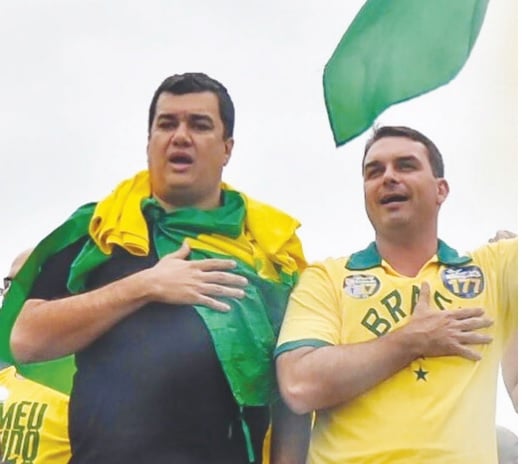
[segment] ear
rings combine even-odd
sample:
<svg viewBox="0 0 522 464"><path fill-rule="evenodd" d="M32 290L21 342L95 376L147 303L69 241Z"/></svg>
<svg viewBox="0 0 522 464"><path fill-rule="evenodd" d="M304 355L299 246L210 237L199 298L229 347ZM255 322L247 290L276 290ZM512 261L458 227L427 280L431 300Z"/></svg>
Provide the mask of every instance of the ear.
<svg viewBox="0 0 522 464"><path fill-rule="evenodd" d="M447 181L443 178L439 178L438 180L437 178L437 204L440 205L444 202L447 197L449 193L449 185Z"/></svg>
<svg viewBox="0 0 522 464"><path fill-rule="evenodd" d="M226 139L224 143L225 143L225 154L224 159L223 166L226 166L228 163L232 154L232 150L234 145L234 139L230 137L231 138Z"/></svg>
<svg viewBox="0 0 522 464"><path fill-rule="evenodd" d="M150 141L150 137L147 141L146 148L146 155L148 166L150 163L150 156L149 149Z"/></svg>

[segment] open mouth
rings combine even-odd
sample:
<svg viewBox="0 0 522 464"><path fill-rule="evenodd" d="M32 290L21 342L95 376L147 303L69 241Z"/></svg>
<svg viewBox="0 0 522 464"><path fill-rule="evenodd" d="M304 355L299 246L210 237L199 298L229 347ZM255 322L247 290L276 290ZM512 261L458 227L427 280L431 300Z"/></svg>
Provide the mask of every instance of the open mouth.
<svg viewBox="0 0 522 464"><path fill-rule="evenodd" d="M404 195L395 194L393 195L388 195L380 199L380 204L384 205L392 203L400 202L404 202L408 200L408 197Z"/></svg>
<svg viewBox="0 0 522 464"><path fill-rule="evenodd" d="M187 155L189 154L177 153L179 154L174 154L169 156L169 162L173 164L180 165L190 165L194 162L191 156Z"/></svg>

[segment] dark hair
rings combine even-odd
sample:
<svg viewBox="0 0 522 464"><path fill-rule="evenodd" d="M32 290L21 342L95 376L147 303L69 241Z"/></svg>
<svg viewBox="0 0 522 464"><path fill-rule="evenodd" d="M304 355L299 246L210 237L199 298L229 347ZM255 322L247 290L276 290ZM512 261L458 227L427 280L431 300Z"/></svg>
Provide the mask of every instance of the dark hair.
<svg viewBox="0 0 522 464"><path fill-rule="evenodd" d="M161 93L165 92L177 95L209 91L213 93L217 96L220 115L224 126L224 138L227 139L233 135L235 113L233 103L226 88L222 84L216 80L203 73L197 73L191 72L189 73L177 74L167 77L156 90L151 101L149 109L148 129L149 135L156 112L157 101Z"/></svg>
<svg viewBox="0 0 522 464"><path fill-rule="evenodd" d="M363 170L364 168L364 162L367 154L372 145L378 140L385 137L404 137L421 143L427 148L429 161L434 176L438 178L444 177L444 165L441 153L434 143L427 137L418 131L408 127L402 126L384 126L374 128L374 132L368 141L366 142L363 159Z"/></svg>

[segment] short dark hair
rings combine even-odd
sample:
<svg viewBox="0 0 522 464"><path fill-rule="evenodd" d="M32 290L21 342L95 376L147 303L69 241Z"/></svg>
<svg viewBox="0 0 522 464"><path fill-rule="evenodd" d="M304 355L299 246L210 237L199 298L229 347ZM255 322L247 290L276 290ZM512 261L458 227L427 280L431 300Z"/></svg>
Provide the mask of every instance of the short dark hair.
<svg viewBox="0 0 522 464"><path fill-rule="evenodd" d="M375 127L372 135L366 143L362 162L364 171L364 162L367 154L372 145L378 140L385 137L404 137L421 143L427 148L429 162L434 176L438 178L444 177L444 165L441 153L437 147L428 137L416 130L405 126L384 126L380 127Z"/></svg>
<svg viewBox="0 0 522 464"><path fill-rule="evenodd" d="M217 96L220 116L224 126L224 138L226 139L233 136L235 112L233 103L226 88L222 84L216 80L203 73L197 72L187 72L189 73L177 74L167 77L156 90L151 101L149 109L148 130L149 135L156 112L157 101L161 93L166 92L176 95L180 95L190 93L196 93L208 91L213 93Z"/></svg>

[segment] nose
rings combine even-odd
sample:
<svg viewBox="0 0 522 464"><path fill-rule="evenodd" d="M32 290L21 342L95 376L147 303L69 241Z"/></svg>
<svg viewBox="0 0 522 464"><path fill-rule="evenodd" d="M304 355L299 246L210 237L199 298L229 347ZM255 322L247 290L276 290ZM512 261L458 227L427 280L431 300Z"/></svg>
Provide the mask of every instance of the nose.
<svg viewBox="0 0 522 464"><path fill-rule="evenodd" d="M387 165L383 174L383 182L386 184L394 184L398 182L397 173L393 166L394 165Z"/></svg>
<svg viewBox="0 0 522 464"><path fill-rule="evenodd" d="M188 128L186 123L182 122L176 127L173 133L171 139L171 143L176 146L186 146L190 144L190 136Z"/></svg>

